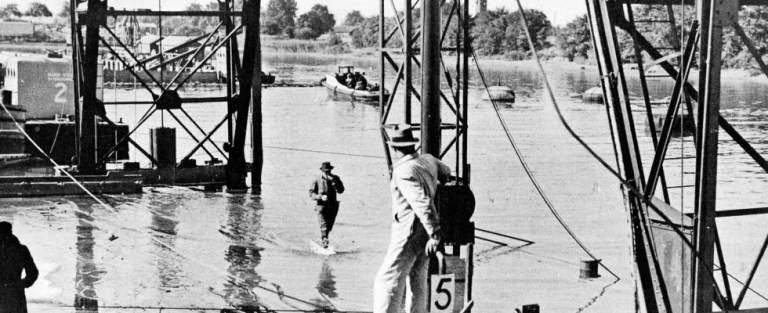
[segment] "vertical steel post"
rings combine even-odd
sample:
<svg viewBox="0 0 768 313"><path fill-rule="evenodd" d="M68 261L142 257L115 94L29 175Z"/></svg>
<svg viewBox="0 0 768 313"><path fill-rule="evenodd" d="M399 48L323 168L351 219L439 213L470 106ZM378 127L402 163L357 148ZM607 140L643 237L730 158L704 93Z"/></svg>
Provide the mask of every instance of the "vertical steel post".
<svg viewBox="0 0 768 313"><path fill-rule="evenodd" d="M78 33L80 29L78 25L76 8L77 4L76 0L69 0L70 4L70 11L71 43L71 53L73 73L74 101L74 112L76 117L75 122L75 135L78 140L79 141L80 129L80 124L79 117L81 116L80 109L80 89L81 85L80 74L80 57L78 48L80 45ZM79 143L77 142L76 151L77 159L79 160L80 149L79 148Z"/></svg>
<svg viewBox="0 0 768 313"><path fill-rule="evenodd" d="M606 102L612 110L616 131L614 140L618 141L622 159L621 166L624 172L625 179L634 183L634 187L638 190L643 190L645 186L641 160L628 95L626 83L622 68L619 47L614 27L614 23L622 18L623 12L621 5L615 2L607 2L600 0L587 0L593 37ZM652 239L651 231L644 206L636 196L630 195L629 207L633 234L635 257L647 311L652 312L671 312L665 284Z"/></svg>
<svg viewBox="0 0 768 313"><path fill-rule="evenodd" d="M233 80L234 77L233 72L233 59L231 53L233 47L232 40L225 45L227 45L225 59L226 57L226 71L225 76L227 87L227 106L228 112L227 125L228 123L227 132L227 142L231 144L233 141L233 129L231 113L234 111L233 106L232 95L236 86ZM226 35L229 34L233 31L232 18L228 15L221 18L224 22ZM231 4L230 0L225 0L219 3L220 10L229 13L231 10Z"/></svg>
<svg viewBox="0 0 768 313"><path fill-rule="evenodd" d="M379 84L380 88L379 95L379 106L380 120L379 124L382 125L384 121L384 111L386 110L385 91L385 75L386 71L385 66L386 66L385 61L386 38L385 37L385 0L380 0L379 13L379 45L380 49L379 64L380 65L379 70L380 77L379 78L380 83Z"/></svg>
<svg viewBox="0 0 768 313"><path fill-rule="evenodd" d="M441 70L440 66L441 50L440 44L441 32L441 12L440 0L422 0L422 58L421 125L421 150L422 154L429 153L438 158L441 153L441 131L440 127L441 123L440 108L441 101L440 94L440 76Z"/></svg>
<svg viewBox="0 0 768 313"><path fill-rule="evenodd" d="M701 21L700 62L699 95L697 113L696 145L695 204L694 244L698 256L693 263L694 313L712 312L713 290L713 273L715 227L718 133L718 123L720 104L720 83L723 27L737 19L738 2L725 0L697 0L697 18Z"/></svg>
<svg viewBox="0 0 768 313"><path fill-rule="evenodd" d="M252 193L259 193L261 190L261 179L263 163L262 116L262 91L261 74L262 70L261 61L260 24L260 0L251 0L255 3L253 7L253 12L255 23L250 26L255 34L253 39L255 48L254 65L254 78L252 86L252 159L251 184Z"/></svg>
<svg viewBox="0 0 768 313"><path fill-rule="evenodd" d="M252 83L260 84L260 72L255 73L255 62L261 59L256 56L258 53L257 48L259 16L254 13L259 11L254 7L259 4L257 0L247 0L243 2L243 9L242 25L244 25L244 37L245 43L241 71L240 69L239 83L240 91L234 103L237 114L234 127L234 138L233 145L230 151L230 158L226 168L227 183L227 187L231 189L245 189L246 167L246 163L244 154L248 123L250 103L252 99ZM255 111L261 108L254 108Z"/></svg>
<svg viewBox="0 0 768 313"><path fill-rule="evenodd" d="M81 122L80 149L80 155L78 165L78 169L81 174L94 174L97 170L96 162L97 160L95 145L95 137L96 125L95 121L98 102L96 95L97 81L97 68L99 44L99 30L106 13L103 3L99 0L88 0L88 6L86 14L86 27L85 54L83 57L83 77L84 79L82 91L83 99L83 104L80 118Z"/></svg>
<svg viewBox="0 0 768 313"><path fill-rule="evenodd" d="M469 0L464 0L463 11L458 14L463 14L462 23L462 27L463 35L456 35L459 36L463 36L462 57L462 83L461 87L462 105L462 114L464 122L462 126L463 130L462 153L462 167L461 169L463 184L468 185L470 184L470 174L467 155L468 147L468 133L469 127L468 106L469 64L469 55L472 53L471 48L470 25L469 5Z"/></svg>
<svg viewBox="0 0 768 313"><path fill-rule="evenodd" d="M412 120L411 118L412 112L412 90L413 86L412 69L413 46L412 43L413 28L412 13L412 0L405 0L405 14L404 18L405 30L405 38L403 39L403 43L405 52L404 69L405 80L404 119L404 124L411 124Z"/></svg>

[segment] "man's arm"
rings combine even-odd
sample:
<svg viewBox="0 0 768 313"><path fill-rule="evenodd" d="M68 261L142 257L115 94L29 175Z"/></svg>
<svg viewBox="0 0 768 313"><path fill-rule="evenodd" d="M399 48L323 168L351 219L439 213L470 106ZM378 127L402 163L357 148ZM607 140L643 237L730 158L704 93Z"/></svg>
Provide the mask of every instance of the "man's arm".
<svg viewBox="0 0 768 313"><path fill-rule="evenodd" d="M25 278L21 281L23 288L28 288L32 286L38 278L39 272L29 251L27 247L23 247L23 251Z"/></svg>
<svg viewBox="0 0 768 313"><path fill-rule="evenodd" d="M334 175L332 180L336 191L337 193L342 194L345 190L345 188L339 176L335 175Z"/></svg>
<svg viewBox="0 0 768 313"><path fill-rule="evenodd" d="M320 197L317 192L318 188L318 186L317 179L314 179L311 184L309 190L309 197L314 200L318 200L321 198Z"/></svg>
<svg viewBox="0 0 768 313"><path fill-rule="evenodd" d="M437 160L438 172L438 181L440 185L444 184L449 180L451 171L449 166L448 166L438 159L435 160Z"/></svg>
<svg viewBox="0 0 768 313"><path fill-rule="evenodd" d="M397 187L423 225L430 237L434 234L439 227L439 223L436 214L430 205L431 201L423 186L413 174L401 176L396 173L393 178Z"/></svg>

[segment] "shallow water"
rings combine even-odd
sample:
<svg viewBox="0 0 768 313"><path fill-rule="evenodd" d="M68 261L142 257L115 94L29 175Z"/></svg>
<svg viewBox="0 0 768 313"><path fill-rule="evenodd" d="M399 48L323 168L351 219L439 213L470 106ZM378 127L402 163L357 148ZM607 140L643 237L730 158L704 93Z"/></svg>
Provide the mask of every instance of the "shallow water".
<svg viewBox="0 0 768 313"><path fill-rule="evenodd" d="M265 162L261 195L204 193L187 188L149 187L141 195L102 196L117 212L112 212L83 197L0 200L0 219L12 220L16 234L30 249L43 273L39 282L27 292L34 312L74 312L73 301L106 312L145 312L141 308L184 308L192 312L238 305L263 305L273 309L325 309L370 311L373 278L389 242L389 207L388 174L378 130L379 112L373 105L327 100L324 89L318 88L266 88L263 93ZM473 219L478 227L535 242L530 244L479 233L483 237L507 243L505 247L479 240L475 247L474 295L476 312L509 312L525 304L538 303L545 312L633 312L635 304L629 229L619 183L565 132L545 94L539 76L530 65L488 63L488 79L513 86L518 93L518 103L501 111L535 176L555 207L586 246L622 279L617 282L602 268L600 279L579 281L579 261L588 258L555 220L523 172L488 102L480 101L481 90L471 90L469 161L472 165L472 188L479 202ZM546 65L557 100L573 129L610 164L615 163L604 107L569 97L595 85L597 74L594 68L565 67ZM721 136L718 202L722 209L768 206L768 177L731 141ZM331 242L340 253L326 257L311 252L308 241L320 236L306 189L322 161L331 161L347 187ZM725 85L735 101L723 103L723 113L763 155L768 155L768 108L754 97L768 95L754 91L755 86ZM718 219L731 274L744 280L765 234L766 217ZM278 72L278 79L312 80L339 63L354 62L348 58L267 56L264 61ZM148 128L163 125L177 128L179 159L195 144L168 114L156 113L134 137L141 143L148 143ZM224 118L224 104L189 104L186 109L206 131ZM668 164L668 181L692 185L693 159ZM106 109L132 126L147 106L121 106ZM145 92L122 89L105 91L105 100L149 99ZM641 133L645 122L638 111L636 121L645 163L650 163L651 138ZM692 155L690 137L674 138L669 155ZM767 269L761 266L752 287L764 295L768 292ZM674 206L692 207L691 191L671 193ZM185 89L186 96L224 94L224 89ZM765 306L766 300L748 292L745 306ZM226 131L212 137L218 144L227 141ZM355 61L365 68L378 64L372 60ZM209 158L202 150L195 155L199 163Z"/></svg>

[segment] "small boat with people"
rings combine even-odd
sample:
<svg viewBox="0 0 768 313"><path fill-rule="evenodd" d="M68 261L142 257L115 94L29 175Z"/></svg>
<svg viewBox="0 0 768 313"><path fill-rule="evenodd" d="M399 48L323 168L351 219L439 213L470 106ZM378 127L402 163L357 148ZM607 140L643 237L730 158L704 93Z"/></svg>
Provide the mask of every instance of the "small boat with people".
<svg viewBox="0 0 768 313"><path fill-rule="evenodd" d="M390 95L386 89L382 90L378 83L370 84L365 77L365 73L355 71L354 66L339 66L336 74L326 74L325 78L321 79L321 83L325 86L329 96L339 99L349 99L353 101L368 102L375 102L379 101L381 92L384 92L384 101L387 101Z"/></svg>

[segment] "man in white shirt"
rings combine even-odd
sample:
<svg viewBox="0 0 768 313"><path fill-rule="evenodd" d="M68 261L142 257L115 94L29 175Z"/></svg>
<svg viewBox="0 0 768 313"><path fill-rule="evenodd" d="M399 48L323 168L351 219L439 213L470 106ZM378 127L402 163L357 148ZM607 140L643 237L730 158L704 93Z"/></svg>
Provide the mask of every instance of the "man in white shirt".
<svg viewBox="0 0 768 313"><path fill-rule="evenodd" d="M393 165L391 185L393 218L391 242L386 256L375 279L374 288L374 313L394 313L401 312L403 295L406 291L405 312L414 313L427 312L427 299L428 289L427 282L429 255L433 255L442 246L439 218L434 207L434 199L438 183L445 182L450 174L450 168L432 155L427 154L421 155L416 154L415 146L418 140L414 138L409 125L398 125L388 144L393 148L397 162Z"/></svg>

